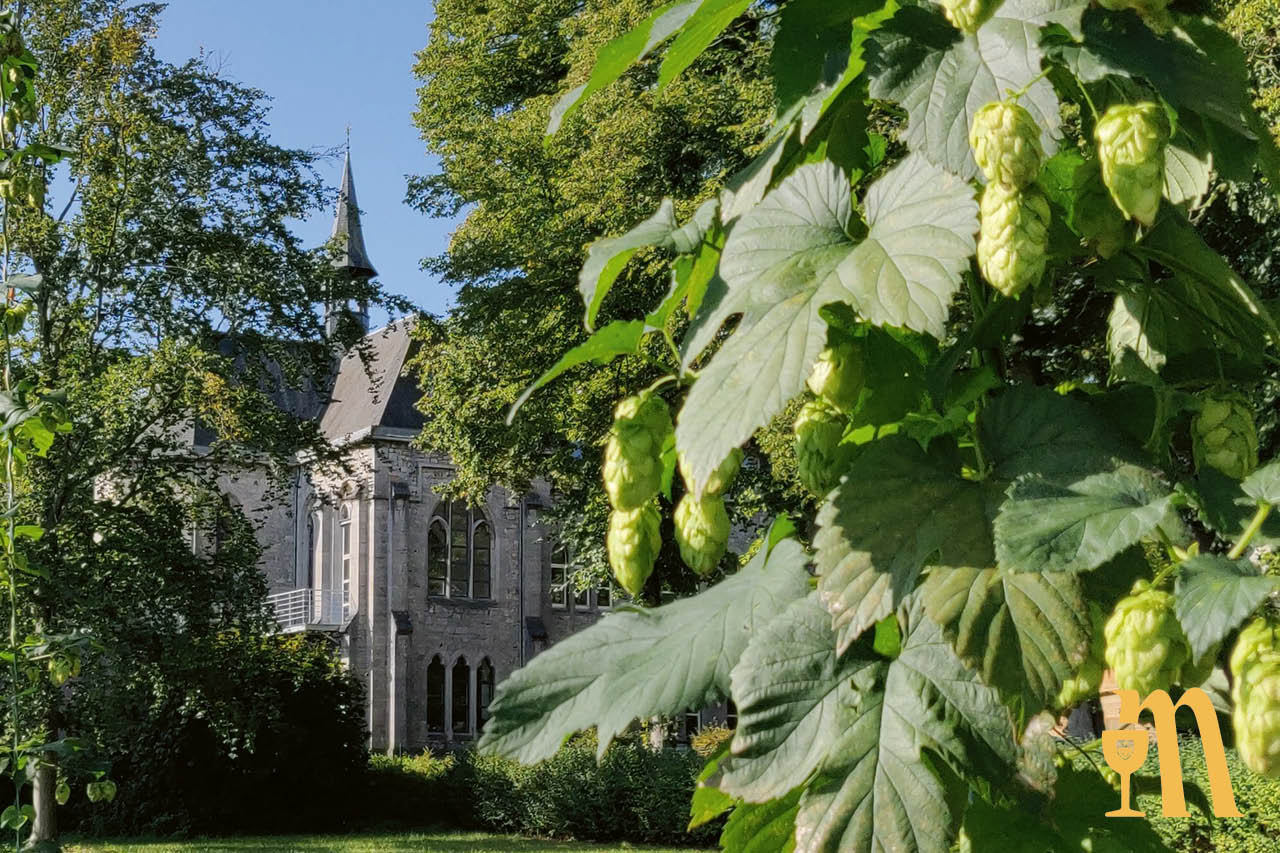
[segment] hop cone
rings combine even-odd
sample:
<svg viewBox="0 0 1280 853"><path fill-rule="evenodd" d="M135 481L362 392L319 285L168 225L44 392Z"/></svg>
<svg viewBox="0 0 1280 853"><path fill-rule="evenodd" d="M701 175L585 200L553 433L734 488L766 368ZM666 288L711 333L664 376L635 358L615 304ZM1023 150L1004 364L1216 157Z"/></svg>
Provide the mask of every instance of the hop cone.
<svg viewBox="0 0 1280 853"><path fill-rule="evenodd" d="M977 257L981 271L990 284L1006 297L1013 298L1040 279L1045 268L1050 213L1047 200L1043 192L1034 184L1020 191L994 181L985 187L981 201L981 222L977 250Z"/></svg>
<svg viewBox="0 0 1280 853"><path fill-rule="evenodd" d="M1230 666L1232 675L1233 723L1237 748L1246 765L1257 773L1273 778L1280 777L1280 626L1271 624L1264 619L1257 619L1242 631L1232 652Z"/></svg>
<svg viewBox="0 0 1280 853"><path fill-rule="evenodd" d="M1207 465L1235 479L1244 479L1258 466L1259 439L1250 408L1244 398L1232 397L1208 398L1192 422L1193 453L1198 471Z"/></svg>
<svg viewBox="0 0 1280 853"><path fill-rule="evenodd" d="M635 510L655 496L660 489L662 472L661 453L663 445L673 429L668 409L664 401L653 395L641 395L624 399L615 410L615 420L606 446L603 467L604 484L611 504L617 510Z"/></svg>
<svg viewBox="0 0 1280 853"><path fill-rule="evenodd" d="M1144 581L1139 581L1130 595L1118 602L1104 627L1106 664L1114 671L1119 688L1135 690L1143 697L1156 690L1168 688L1179 681L1182 669L1191 657L1190 646L1175 615L1173 595L1151 587Z"/></svg>
<svg viewBox="0 0 1280 853"><path fill-rule="evenodd" d="M844 468L845 456L839 446L847 423L842 414L821 398L808 402L803 406L794 423L796 441L795 450L800 481L814 494L820 496L827 494L838 482Z"/></svg>
<svg viewBox="0 0 1280 853"><path fill-rule="evenodd" d="M1092 631L1088 653L1075 675L1065 680L1057 698L1056 707L1060 709L1071 708L1083 701L1098 695L1104 670L1103 653L1105 638L1104 627L1107 615L1095 604L1090 601L1089 606L1092 627Z"/></svg>
<svg viewBox="0 0 1280 853"><path fill-rule="evenodd" d="M704 486L703 495L721 495L732 482L740 467L744 456L743 451L739 448L734 448L711 475ZM678 453L678 466L687 486L691 484L687 460L683 453Z"/></svg>
<svg viewBox="0 0 1280 853"><path fill-rule="evenodd" d="M1158 105L1149 102L1111 106L1098 122L1094 132L1103 179L1117 205L1124 214L1148 226L1154 222L1163 191L1165 150L1169 135L1168 119Z"/></svg>
<svg viewBox="0 0 1280 853"><path fill-rule="evenodd" d="M691 494L686 494L678 504L674 514L675 537L683 560L696 574L706 576L713 572L726 552L730 528L730 524L723 500L719 495L705 495L696 501Z"/></svg>
<svg viewBox="0 0 1280 853"><path fill-rule="evenodd" d="M998 9L1001 4L1002 0L941 0L943 10L947 18L956 28L965 33L971 35Z"/></svg>
<svg viewBox="0 0 1280 853"><path fill-rule="evenodd" d="M851 410L858 399L864 386L864 354L861 342L847 341L825 349L819 355L807 380L808 387L816 395L823 398L835 407L842 410Z"/></svg>
<svg viewBox="0 0 1280 853"><path fill-rule="evenodd" d="M969 141L977 164L990 181L1003 183L1011 187L1024 188L1035 180L1040 170L1043 154L1039 139L1041 129L1027 110L1011 100L986 104L974 117L970 132Z"/></svg>
<svg viewBox="0 0 1280 853"><path fill-rule="evenodd" d="M632 511L615 510L611 514L606 543L610 565L617 581L632 596L639 596L652 570L661 546L660 527L660 516L656 506L651 501Z"/></svg>

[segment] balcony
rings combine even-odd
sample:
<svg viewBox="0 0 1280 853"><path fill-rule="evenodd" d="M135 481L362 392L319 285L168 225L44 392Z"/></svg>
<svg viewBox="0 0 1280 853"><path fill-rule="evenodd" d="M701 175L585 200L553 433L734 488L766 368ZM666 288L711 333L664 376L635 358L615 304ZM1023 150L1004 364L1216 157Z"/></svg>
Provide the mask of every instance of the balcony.
<svg viewBox="0 0 1280 853"><path fill-rule="evenodd" d="M267 600L280 631L286 633L305 631L338 631L346 621L341 591L301 588L270 595Z"/></svg>

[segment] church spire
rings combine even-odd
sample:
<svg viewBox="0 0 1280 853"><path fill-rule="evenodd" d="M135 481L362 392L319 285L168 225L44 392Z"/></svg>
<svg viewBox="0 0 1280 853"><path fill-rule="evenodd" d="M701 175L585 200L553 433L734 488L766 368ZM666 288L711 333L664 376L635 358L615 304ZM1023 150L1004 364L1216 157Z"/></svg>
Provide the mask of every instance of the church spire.
<svg viewBox="0 0 1280 853"><path fill-rule="evenodd" d="M350 159L350 151L348 146L331 239L337 242L340 251L333 261L335 267L346 270L353 277L371 278L377 274L369 259L364 242Z"/></svg>

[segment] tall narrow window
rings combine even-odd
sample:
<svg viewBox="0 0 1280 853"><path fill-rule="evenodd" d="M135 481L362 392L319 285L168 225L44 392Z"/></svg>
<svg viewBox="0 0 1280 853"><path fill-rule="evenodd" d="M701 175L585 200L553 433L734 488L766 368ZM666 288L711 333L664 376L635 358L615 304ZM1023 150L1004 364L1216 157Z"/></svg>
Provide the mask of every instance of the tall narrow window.
<svg viewBox="0 0 1280 853"><path fill-rule="evenodd" d="M567 605L567 585L569 562L567 545L559 544L552 552L550 565L551 571L551 581L550 596L552 607L556 609L564 609Z"/></svg>
<svg viewBox="0 0 1280 853"><path fill-rule="evenodd" d="M435 655L427 668L427 728L430 733L443 733L445 729L445 668L439 656Z"/></svg>
<svg viewBox="0 0 1280 853"><path fill-rule="evenodd" d="M738 721L738 714L736 706L731 698L727 701L726 712L726 727L732 729L736 729Z"/></svg>
<svg viewBox="0 0 1280 853"><path fill-rule="evenodd" d="M452 730L455 735L466 735L469 730L470 669L466 662L465 658L459 658L452 669Z"/></svg>
<svg viewBox="0 0 1280 853"><path fill-rule="evenodd" d="M596 591L596 604L599 609L609 609L612 605L612 588L611 583L606 580Z"/></svg>
<svg viewBox="0 0 1280 853"><path fill-rule="evenodd" d="M472 582L471 597L478 599L491 599L491 538L489 526L486 521L476 521L472 531L472 562L471 566Z"/></svg>
<svg viewBox="0 0 1280 853"><path fill-rule="evenodd" d="M352 562L352 537L351 510L349 504L344 504L341 509L340 520L341 587L342 617L344 621L350 616L351 602Z"/></svg>
<svg viewBox="0 0 1280 853"><path fill-rule="evenodd" d="M316 587L316 569L318 564L320 539L320 518L318 512L314 512L309 515L307 532L308 540L308 549L305 588L312 588Z"/></svg>
<svg viewBox="0 0 1280 853"><path fill-rule="evenodd" d="M442 596L446 594L448 579L448 531L444 522L438 518L433 520L429 528L428 541L428 594Z"/></svg>
<svg viewBox="0 0 1280 853"><path fill-rule="evenodd" d="M483 732L485 722L488 717L488 709L492 700L495 678L494 669L489 658L484 657L477 668L477 702L475 731L477 735Z"/></svg>
<svg viewBox="0 0 1280 853"><path fill-rule="evenodd" d="M459 598L492 599L493 532L482 511L459 500L438 507L429 525L427 561L429 594Z"/></svg>

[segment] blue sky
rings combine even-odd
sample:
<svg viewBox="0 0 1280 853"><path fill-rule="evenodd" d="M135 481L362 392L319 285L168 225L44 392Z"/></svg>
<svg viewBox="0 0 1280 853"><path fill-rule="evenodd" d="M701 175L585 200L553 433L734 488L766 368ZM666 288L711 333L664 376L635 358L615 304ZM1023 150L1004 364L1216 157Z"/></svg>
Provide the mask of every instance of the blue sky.
<svg viewBox="0 0 1280 853"><path fill-rule="evenodd" d="M171 0L162 17L155 47L162 58L178 62L205 51L230 79L264 90L272 99L269 120L272 139L283 146L323 149L341 145L350 122L353 166L368 252L384 287L439 315L451 302L451 291L419 269L420 258L444 252L454 222L430 219L404 204L405 174L430 172L434 167L410 119L418 83L411 72L415 52L425 46L433 7L425 0L255 0ZM316 246L327 240L332 223L331 210L297 225L298 235ZM321 164L321 173L335 188L341 178L341 156ZM387 317L374 314L374 325L381 325Z"/></svg>

